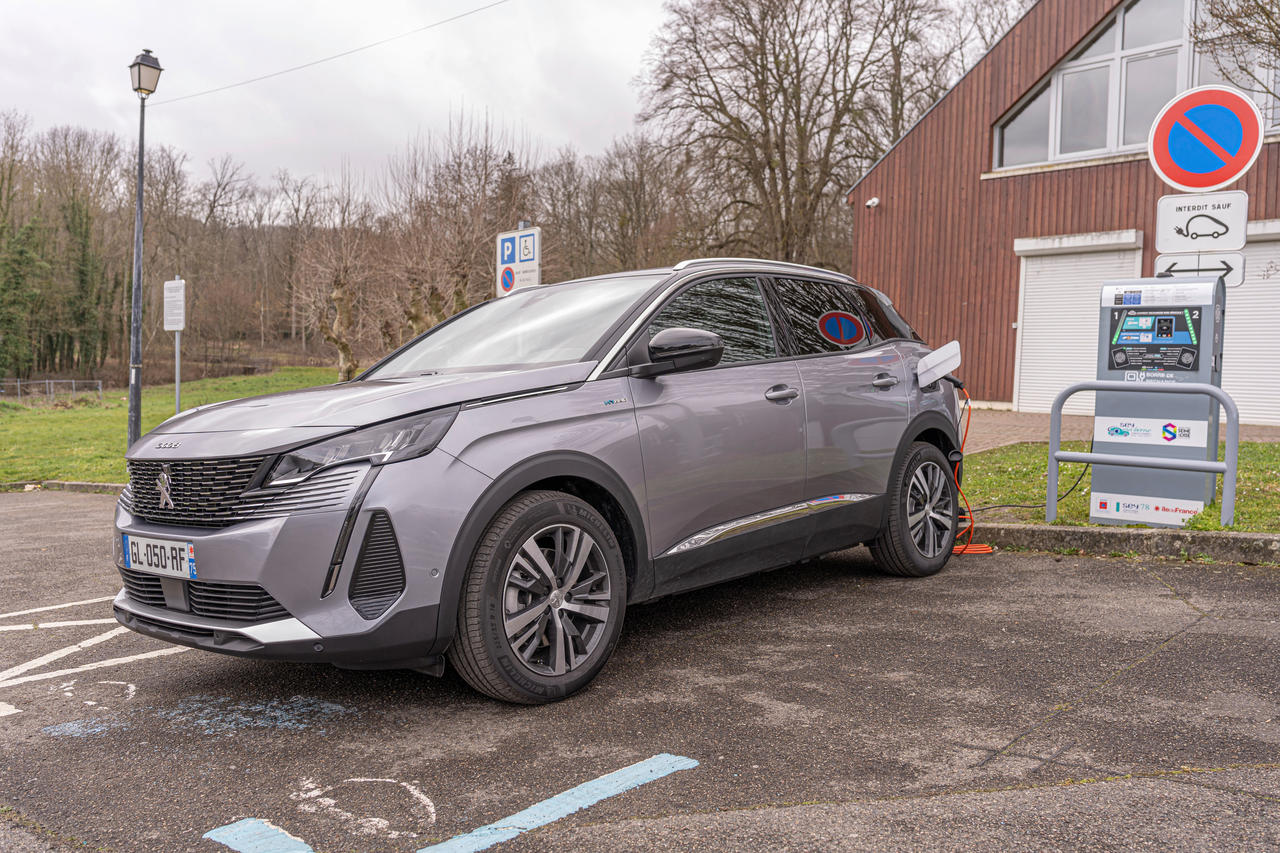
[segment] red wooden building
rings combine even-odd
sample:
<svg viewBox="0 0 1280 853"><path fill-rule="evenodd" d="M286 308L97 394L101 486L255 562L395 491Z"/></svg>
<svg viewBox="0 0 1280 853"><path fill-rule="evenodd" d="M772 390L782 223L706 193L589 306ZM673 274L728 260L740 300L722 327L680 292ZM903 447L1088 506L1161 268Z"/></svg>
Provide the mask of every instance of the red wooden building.
<svg viewBox="0 0 1280 853"><path fill-rule="evenodd" d="M1101 281L1153 274L1156 199L1169 192L1148 164L1145 151L1148 129L1159 108L1179 91L1219 80L1212 58L1198 54L1187 33L1196 0L1040 0L847 194L854 211L852 274L889 294L926 339L936 345L958 337L966 362L959 372L974 398L1029 411L1047 411L1054 395L1068 383L1094 378L1098 292ZM1228 291L1223 385L1238 401L1244 422L1280 424L1280 110L1269 97L1256 94L1267 125L1263 150L1251 173L1231 187L1251 193L1245 282ZM1091 402L1080 395L1076 410L1091 411Z"/></svg>

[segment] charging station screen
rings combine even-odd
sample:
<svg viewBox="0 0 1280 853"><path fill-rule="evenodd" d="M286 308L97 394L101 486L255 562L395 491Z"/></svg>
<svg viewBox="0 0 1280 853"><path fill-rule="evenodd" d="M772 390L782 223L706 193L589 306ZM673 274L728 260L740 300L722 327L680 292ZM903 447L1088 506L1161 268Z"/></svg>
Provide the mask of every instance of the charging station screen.
<svg viewBox="0 0 1280 853"><path fill-rule="evenodd" d="M1111 310L1109 364L1112 370L1140 371L1146 370L1196 371L1199 366L1201 319L1201 308L1141 308L1132 307Z"/></svg>

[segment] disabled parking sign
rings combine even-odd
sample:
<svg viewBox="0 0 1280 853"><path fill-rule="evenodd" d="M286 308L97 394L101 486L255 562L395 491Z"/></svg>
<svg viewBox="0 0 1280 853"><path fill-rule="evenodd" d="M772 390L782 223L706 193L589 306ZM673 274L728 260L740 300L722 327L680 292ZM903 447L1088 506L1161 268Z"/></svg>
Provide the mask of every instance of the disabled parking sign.
<svg viewBox="0 0 1280 853"><path fill-rule="evenodd" d="M1236 181L1252 167L1262 148L1262 116L1257 104L1243 92L1225 86L1204 86L1186 91L1173 99L1162 108L1151 127L1148 143L1149 161L1159 177L1173 188L1186 192L1207 192L1222 188Z"/></svg>
<svg viewBox="0 0 1280 853"><path fill-rule="evenodd" d="M497 236L496 247L496 296L506 296L518 288L540 285L541 228L535 226L515 231L502 233Z"/></svg>

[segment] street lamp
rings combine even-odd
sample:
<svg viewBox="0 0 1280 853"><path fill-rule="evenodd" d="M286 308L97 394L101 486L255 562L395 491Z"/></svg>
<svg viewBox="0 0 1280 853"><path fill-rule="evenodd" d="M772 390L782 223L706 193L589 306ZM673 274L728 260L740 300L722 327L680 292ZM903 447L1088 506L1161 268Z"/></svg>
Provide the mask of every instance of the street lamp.
<svg viewBox="0 0 1280 853"><path fill-rule="evenodd" d="M129 369L129 396L127 449L140 437L141 393L140 376L141 358L142 285L143 189L145 112L146 98L155 91L162 68L150 50L144 49L130 66L132 87L139 97L140 111L136 187L135 228L131 309Z"/></svg>

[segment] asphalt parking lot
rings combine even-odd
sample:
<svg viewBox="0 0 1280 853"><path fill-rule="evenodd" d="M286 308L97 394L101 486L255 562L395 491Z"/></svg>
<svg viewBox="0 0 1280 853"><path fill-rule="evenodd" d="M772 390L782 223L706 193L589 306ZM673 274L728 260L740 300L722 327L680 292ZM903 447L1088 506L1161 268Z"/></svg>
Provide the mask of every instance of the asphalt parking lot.
<svg viewBox="0 0 1280 853"><path fill-rule="evenodd" d="M957 559L935 579L908 580L878 576L863 549L632 609L614 660L590 689L564 703L540 708L511 707L478 697L457 678L262 663L166 646L115 627L108 602L119 586L109 558L111 497L50 492L0 493L0 519L9 545L0 556L0 850L416 851L496 823L571 790L570 814L500 843L499 850L764 850L1017 848L1254 849L1280 846L1280 571L1264 568L1016 553ZM657 761L592 804L587 783L638 763ZM474 834L451 849L478 849Z"/></svg>

